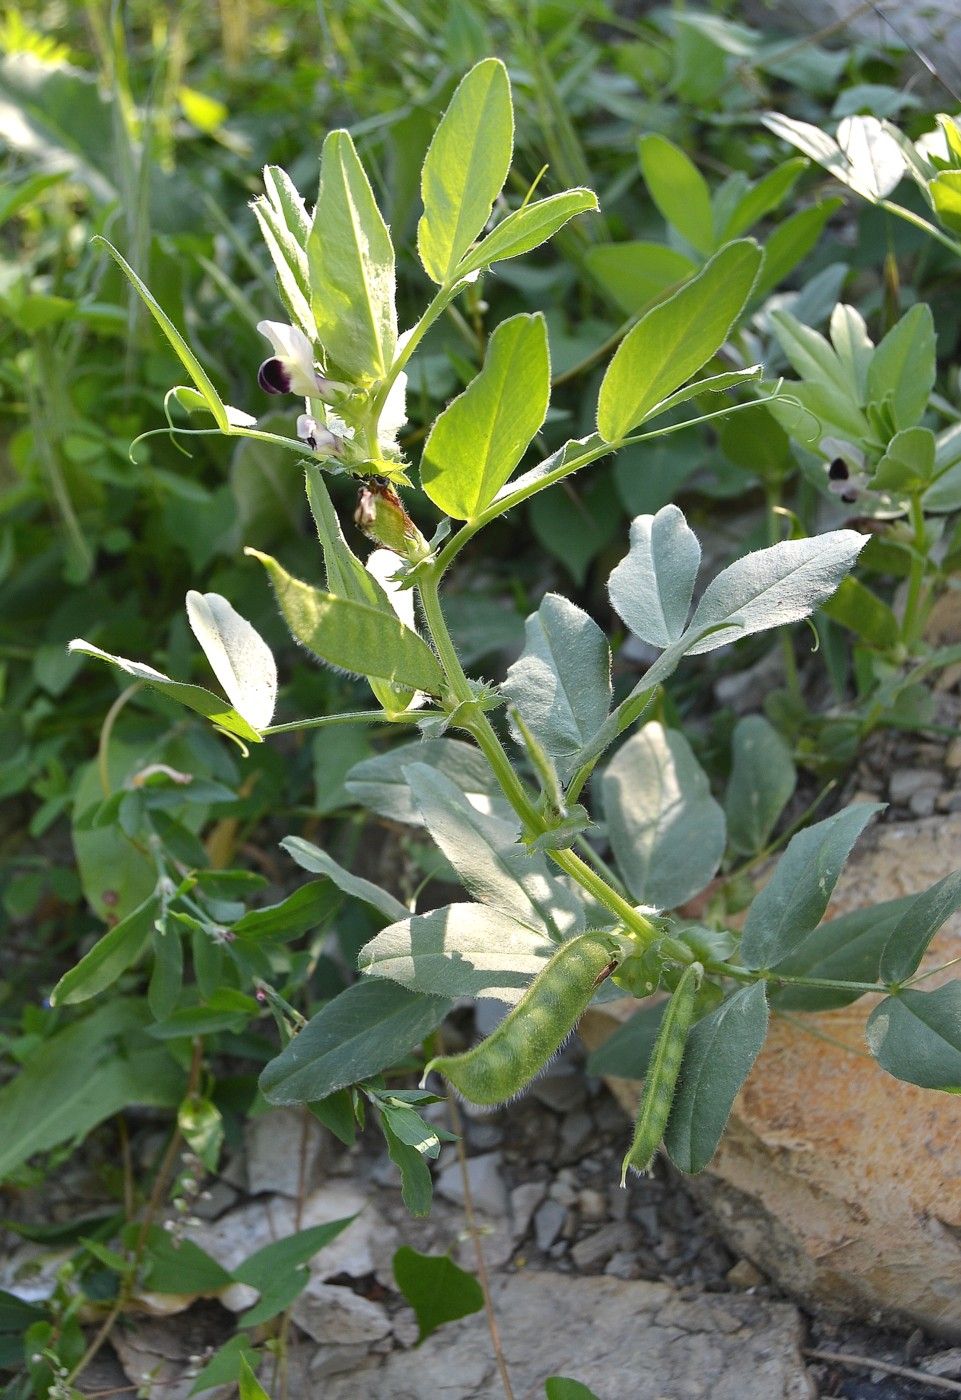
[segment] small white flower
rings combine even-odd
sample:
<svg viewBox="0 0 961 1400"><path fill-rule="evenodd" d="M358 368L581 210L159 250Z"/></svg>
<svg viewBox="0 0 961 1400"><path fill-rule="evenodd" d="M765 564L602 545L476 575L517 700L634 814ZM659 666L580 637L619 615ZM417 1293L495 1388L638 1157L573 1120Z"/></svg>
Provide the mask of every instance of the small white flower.
<svg viewBox="0 0 961 1400"><path fill-rule="evenodd" d="M366 568L384 590L399 620L412 631L417 631L413 590L402 588L397 575L405 562L398 554L388 548L378 548L371 553L366 562ZM408 710L423 708L427 701L425 692L416 691L407 706Z"/></svg>
<svg viewBox="0 0 961 1400"><path fill-rule="evenodd" d="M865 460L863 452L851 443L838 439L827 437L820 442L821 451L828 460L828 489L846 504L852 505L867 492L868 474L865 468Z"/></svg>
<svg viewBox="0 0 961 1400"><path fill-rule="evenodd" d="M382 450L396 447L398 433L407 422L406 403L407 375L401 372L397 376L390 388L381 413L378 428L378 439Z"/></svg>
<svg viewBox="0 0 961 1400"><path fill-rule="evenodd" d="M417 631L413 589L403 588L397 576L405 563L401 556L388 548L378 548L371 553L366 562L366 568L384 590L396 614L402 623L412 631Z"/></svg>
<svg viewBox="0 0 961 1400"><path fill-rule="evenodd" d="M257 330L271 342L275 354L263 361L258 372L258 382L264 391L271 394L293 393L306 397L325 397L330 383L315 369L313 350L310 341L300 329L283 323L264 320L258 323Z"/></svg>
<svg viewBox="0 0 961 1400"><path fill-rule="evenodd" d="M343 444L342 439L309 414L300 414L297 420L296 429L297 437L307 445L311 451L326 455L339 453Z"/></svg>

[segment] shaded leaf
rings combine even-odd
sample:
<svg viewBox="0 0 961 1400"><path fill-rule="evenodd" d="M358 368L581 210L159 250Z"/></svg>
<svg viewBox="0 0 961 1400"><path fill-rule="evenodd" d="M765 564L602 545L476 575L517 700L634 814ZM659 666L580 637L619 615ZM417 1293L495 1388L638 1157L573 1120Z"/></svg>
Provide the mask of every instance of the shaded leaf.
<svg viewBox="0 0 961 1400"><path fill-rule="evenodd" d="M414 1310L419 1326L418 1344L422 1342L443 1324L482 1310L484 1304L483 1293L476 1278L458 1267L447 1255L433 1256L422 1254L407 1246L402 1246L393 1257L393 1271L397 1286Z"/></svg>
<svg viewBox="0 0 961 1400"><path fill-rule="evenodd" d="M737 990L710 1014L697 1023L688 1036L677 1089L663 1142L673 1163L683 1172L695 1174L708 1165L716 1150L736 1096L756 1060L766 1035L768 1011L763 983L757 983Z"/></svg>
<svg viewBox="0 0 961 1400"><path fill-rule="evenodd" d="M882 809L884 804L856 803L798 833L792 838L768 882L753 901L745 921L740 948L741 963L750 968L765 968L775 966L791 954L822 918L842 869L855 842L872 816Z"/></svg>
<svg viewBox="0 0 961 1400"><path fill-rule="evenodd" d="M512 1004L519 1000L531 979L558 946L544 932L531 929L504 912L474 904L456 904L398 921L381 931L362 949L357 963L362 972L396 981L412 990L453 998L461 996L496 998Z"/></svg>
<svg viewBox="0 0 961 1400"><path fill-rule="evenodd" d="M635 899L662 908L675 907L704 889L718 869L725 846L724 813L711 795L708 780L683 734L651 721L622 746L608 766L602 782L603 801L611 845L620 871Z"/></svg>
<svg viewBox="0 0 961 1400"><path fill-rule="evenodd" d="M260 1088L269 1102L277 1104L305 1103L320 1100L339 1089L373 1076L401 1058L440 1024L450 1007L448 999L412 993L393 982L371 979L355 983L325 1005L265 1068L260 1077Z"/></svg>
<svg viewBox="0 0 961 1400"><path fill-rule="evenodd" d="M961 982L953 981L930 992L904 988L896 997L888 997L873 1010L867 1022L866 1033L868 1044L879 1065L891 1075L912 1084L957 1094L961 1092Z"/></svg>

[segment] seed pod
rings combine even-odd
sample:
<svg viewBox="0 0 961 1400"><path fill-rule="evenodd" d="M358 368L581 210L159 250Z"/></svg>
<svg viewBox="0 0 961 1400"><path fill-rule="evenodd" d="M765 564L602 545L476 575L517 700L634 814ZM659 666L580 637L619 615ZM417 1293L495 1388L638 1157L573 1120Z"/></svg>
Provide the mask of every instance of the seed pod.
<svg viewBox="0 0 961 1400"><path fill-rule="evenodd" d="M665 1009L647 1071L632 1143L622 1162L621 1186L625 1186L628 1169L643 1173L647 1171L662 1140L669 1116L681 1065L687 1036L692 1020L697 990L704 972L700 963L692 963L684 971Z"/></svg>
<svg viewBox="0 0 961 1400"><path fill-rule="evenodd" d="M486 1105L504 1103L523 1089L559 1049L592 998L596 986L612 962L621 956L619 940L612 935L589 931L562 944L513 1009L482 1043L461 1055L436 1057L426 1065L425 1075L435 1068L470 1102Z"/></svg>

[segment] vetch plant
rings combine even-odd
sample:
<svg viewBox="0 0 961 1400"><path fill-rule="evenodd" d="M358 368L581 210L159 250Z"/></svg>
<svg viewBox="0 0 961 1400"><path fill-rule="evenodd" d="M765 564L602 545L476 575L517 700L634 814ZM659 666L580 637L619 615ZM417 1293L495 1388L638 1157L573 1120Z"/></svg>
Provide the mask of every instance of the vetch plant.
<svg viewBox="0 0 961 1400"><path fill-rule="evenodd" d="M116 254L193 381L170 392L183 407L212 415L215 427L170 430L252 437L305 458L306 491L321 545L316 580L297 579L272 555L248 550L263 566L292 637L320 661L368 679L378 707L272 722L277 678L266 644L221 596L188 594L189 620L227 698L78 641L72 644L194 708L243 747L289 731L384 723L416 736L353 768L351 793L374 811L427 831L467 892L463 901L419 913L298 836L283 845L301 867L373 910L383 926L359 954L360 979L306 1020L271 984L270 958L258 959L249 939L223 939L218 963L226 990L267 995L284 1041L259 1081L271 1104L305 1104L347 1134L365 1096L378 1110L411 1210L426 1211L439 1136L415 1112L428 1090L389 1090L380 1076L427 1041L426 1066L474 1102L498 1103L523 1090L557 1051L594 995L670 993L631 1030L631 1072L649 1080L627 1166L645 1170L662 1140L682 1171L698 1172L713 1156L733 1102L764 1041L770 1006L841 1004L873 991L887 994L870 1018L869 1044L880 1065L900 1079L954 1093L961 1085L960 983L919 991L919 963L935 930L961 902L958 877L917 896L894 926L878 918L845 940L820 925L842 866L875 807L858 803L794 835L767 884L751 905L741 934L671 914L711 883L727 851L761 851L794 788L773 735L742 734L725 813L683 734L647 717L660 688L685 659L808 617L837 592L867 539L852 528L778 542L736 560L698 589L701 546L676 505L633 520L628 551L608 580L613 611L657 657L630 692L612 703L610 645L596 622L571 601L550 592L527 621L525 649L498 685L465 673L446 620L440 585L453 562L489 522L613 452L678 430L650 423L693 397L755 384L758 367L724 372L713 363L753 293L764 255L754 240L735 238L714 249L697 272L638 320L623 338L599 385L595 429L515 475L541 431L550 401L550 349L542 315L515 314L493 330L480 372L432 423L418 463L421 488L442 515L429 539L412 519L403 495L415 469L398 443L406 366L445 309L484 272L541 244L571 219L597 208L587 188L526 201L506 214L500 201L512 154L512 104L506 69L490 58L467 73L435 133L423 166L418 256L436 291L406 334L397 327L392 239L348 132L332 132L324 143L316 207L310 213L285 173L271 168L256 208L290 322L261 324L274 352L259 368L263 388L292 396L290 436L260 430L251 415L225 406L196 356L132 269ZM505 1003L506 1018L480 1046L448 1055L433 1037L457 999L487 996ZM377 545L366 565L347 542L325 480L346 473L359 481L357 525ZM143 951L146 930L106 936L126 949L122 961L93 951L97 992ZM725 401L708 419L739 410Z"/></svg>

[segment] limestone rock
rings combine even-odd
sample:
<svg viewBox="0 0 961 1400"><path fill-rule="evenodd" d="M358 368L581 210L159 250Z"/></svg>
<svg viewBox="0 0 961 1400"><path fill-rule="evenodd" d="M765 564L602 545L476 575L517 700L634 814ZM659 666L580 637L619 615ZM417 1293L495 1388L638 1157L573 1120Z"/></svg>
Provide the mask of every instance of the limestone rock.
<svg viewBox="0 0 961 1400"><path fill-rule="evenodd" d="M524 1272L495 1279L493 1297L515 1394L542 1395L545 1379L555 1374L574 1378L589 1386L601 1400L718 1400L814 1400L815 1392L799 1356L800 1324L793 1307L753 1297L705 1295L695 1302L682 1301L667 1285L602 1277L572 1278L562 1274ZM483 1318L476 1315L441 1329L414 1351L396 1351L358 1376L330 1376L323 1389L326 1400L419 1400L427 1393L449 1400L496 1400L503 1395Z"/></svg>
<svg viewBox="0 0 961 1400"><path fill-rule="evenodd" d="M330 1141L321 1123L306 1110L279 1107L249 1120L245 1128L245 1141L248 1188L251 1194L274 1193L296 1198L302 1190L309 1193L316 1188Z"/></svg>
<svg viewBox="0 0 961 1400"><path fill-rule="evenodd" d="M494 1219L501 1219L507 1214L508 1206L507 1190L501 1173L502 1159L500 1152L491 1152L468 1158L467 1167L471 1196L475 1209ZM436 1190L439 1195L458 1204L463 1204L464 1198L463 1176L459 1160L455 1158L441 1170L436 1183Z"/></svg>
<svg viewBox="0 0 961 1400"><path fill-rule="evenodd" d="M325 1346L366 1346L388 1335L390 1331L390 1322L383 1308L348 1288L325 1283L313 1276L308 1285L291 1307L293 1319L314 1341Z"/></svg>
<svg viewBox="0 0 961 1400"><path fill-rule="evenodd" d="M203 1222L185 1231L188 1237L230 1271L262 1246L301 1230L356 1214L357 1219L313 1258L310 1273L323 1281L343 1275L360 1279L374 1273L387 1285L393 1282L390 1261L398 1242L397 1231L384 1220L361 1186L334 1179L305 1199L298 1224L296 1202L280 1196L247 1204L211 1222ZM252 1305L258 1295L246 1285L233 1285L220 1295L221 1302L233 1311L240 1311Z"/></svg>
<svg viewBox="0 0 961 1400"><path fill-rule="evenodd" d="M228 1317L213 1305L201 1305L175 1319L123 1319L112 1331L110 1341L126 1377L145 1394L163 1395L164 1400L187 1400L199 1371L210 1354L227 1340L233 1330ZM221 1386L204 1392L204 1400L226 1400L235 1390L235 1386Z"/></svg>
<svg viewBox="0 0 961 1400"><path fill-rule="evenodd" d="M726 1134L708 1172L690 1180L690 1186L732 1248L808 1305L869 1320L921 1326L952 1341L961 1339L961 1123L957 1098L904 1084L881 1071L865 1050L863 1024L876 998L867 997L842 1010L773 1019L767 1043L738 1099ZM961 817L877 826L863 838L839 884L828 917L919 891L961 865ZM938 966L961 955L960 914L947 923L929 949L924 966ZM637 1101L638 1084L621 1080L610 1085L630 1109ZM583 1027L591 1045L604 1039L598 1008ZM924 983L928 989L959 974L955 968Z"/></svg>

